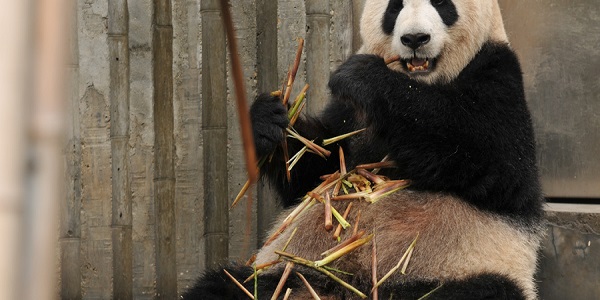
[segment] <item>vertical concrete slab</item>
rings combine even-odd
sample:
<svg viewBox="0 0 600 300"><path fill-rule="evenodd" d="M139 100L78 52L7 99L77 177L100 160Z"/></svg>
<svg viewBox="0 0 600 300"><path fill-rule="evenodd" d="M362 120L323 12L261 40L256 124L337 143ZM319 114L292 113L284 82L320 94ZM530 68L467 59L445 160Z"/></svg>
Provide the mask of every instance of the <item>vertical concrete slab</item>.
<svg viewBox="0 0 600 300"><path fill-rule="evenodd" d="M154 135L153 100L152 49L152 29L151 20L153 11L151 2L140 0L129 0L130 26L129 30L130 48L130 139L129 144L130 176L132 204L133 276L133 299L154 299L156 293L155 234L155 208L153 198L153 179L151 175L154 171Z"/></svg>
<svg viewBox="0 0 600 300"><path fill-rule="evenodd" d="M174 117L175 125L174 129L176 154L175 163L176 188L175 192L176 204L175 209L176 215L177 237L176 245L177 255L178 293L180 294L189 288L204 269L204 253L201 238L204 232L203 215L203 152L201 127L202 121L201 102L202 72L201 57L202 43L201 34L202 26L200 10L200 1L174 0L173 4L174 54Z"/></svg>

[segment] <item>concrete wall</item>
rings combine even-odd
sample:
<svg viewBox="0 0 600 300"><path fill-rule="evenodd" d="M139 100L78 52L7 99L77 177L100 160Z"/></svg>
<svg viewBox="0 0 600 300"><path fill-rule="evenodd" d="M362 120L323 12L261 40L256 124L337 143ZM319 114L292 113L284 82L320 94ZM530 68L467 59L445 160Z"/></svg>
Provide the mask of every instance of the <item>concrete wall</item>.
<svg viewBox="0 0 600 300"><path fill-rule="evenodd" d="M71 93L75 115L74 134L69 143L69 195L61 218L69 225L61 227L61 299L109 299L123 296L114 286L115 270L114 203L113 164L118 159L127 161L131 213L130 262L132 297L136 299L170 298L157 293L174 281L179 293L189 287L206 266L206 241L213 234L205 229L205 185L215 174L205 170L205 131L203 109L206 102L202 95L209 87L202 85L208 71L201 61L214 41L202 40L203 26L214 11L202 10L202 0L113 0L72 1L78 25L72 36L76 57L71 66L73 82ZM328 42L309 45L299 72L293 93L298 92L306 82L313 84L309 96L309 110L318 111L327 95L324 84L329 71L334 69L361 45L356 30L363 0L346 1L340 0L315 1L293 0L236 0L232 9L249 100L259 92L278 89L295 55L297 38L323 39ZM586 299L599 293L598 270L600 240L597 214L553 213L543 256L540 278L544 299ZM162 104L155 96L155 76L163 74L155 57L157 50L153 38L155 31L171 26L157 23L154 17L158 8L171 6L172 51L172 91L174 156L171 163L174 171L174 219L169 221L157 212L157 186L163 182L156 164L159 137L155 120L157 105ZM111 54L109 50L109 22L114 21L108 3L124 2L128 5L129 93L129 131L126 157L118 157L112 149L115 139L111 135L111 93L115 88L111 81ZM227 240L230 259L244 261L250 257L278 209L270 189L260 184L230 213ZM231 92L232 82L226 79L227 111L221 118L226 118L227 186L222 200L230 204L246 180L239 126ZM175 236L164 243L174 243L174 252L159 255L157 229L174 227ZM159 258L175 262L175 272L158 272Z"/></svg>

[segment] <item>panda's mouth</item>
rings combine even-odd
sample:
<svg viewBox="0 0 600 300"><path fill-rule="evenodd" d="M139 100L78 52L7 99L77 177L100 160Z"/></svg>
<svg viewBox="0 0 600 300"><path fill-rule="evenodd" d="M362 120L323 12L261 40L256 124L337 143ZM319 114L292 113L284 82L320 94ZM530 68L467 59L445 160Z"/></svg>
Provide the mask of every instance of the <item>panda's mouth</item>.
<svg viewBox="0 0 600 300"><path fill-rule="evenodd" d="M403 60L403 65L409 73L428 73L432 71L435 65L435 59L412 57L414 58Z"/></svg>

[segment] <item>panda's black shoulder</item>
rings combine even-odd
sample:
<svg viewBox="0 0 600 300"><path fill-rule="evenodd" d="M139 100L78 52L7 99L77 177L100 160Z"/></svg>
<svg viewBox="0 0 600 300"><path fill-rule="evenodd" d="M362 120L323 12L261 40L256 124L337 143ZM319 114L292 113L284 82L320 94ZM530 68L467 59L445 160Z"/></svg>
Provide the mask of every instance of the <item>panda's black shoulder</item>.
<svg viewBox="0 0 600 300"><path fill-rule="evenodd" d="M483 77L480 75L485 74L492 75L497 79L501 80L505 77L504 79L513 79L522 80L522 76L521 65L515 52L510 48L509 44L500 42L485 42L480 50L459 75L457 79L468 78L476 80L487 80L486 76Z"/></svg>

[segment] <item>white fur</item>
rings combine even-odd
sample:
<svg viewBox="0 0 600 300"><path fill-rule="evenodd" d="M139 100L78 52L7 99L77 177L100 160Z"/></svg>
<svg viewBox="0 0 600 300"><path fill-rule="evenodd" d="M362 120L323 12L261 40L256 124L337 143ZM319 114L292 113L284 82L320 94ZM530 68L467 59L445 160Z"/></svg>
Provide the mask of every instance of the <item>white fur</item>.
<svg viewBox="0 0 600 300"><path fill-rule="evenodd" d="M454 0L459 17L457 22L449 27L444 24L429 0L404 0L404 9L400 12L392 35L387 35L383 32L382 25L383 16L387 7L388 0L366 0L361 21L361 35L364 43L358 53L374 54L387 58L400 55L404 58L412 57L412 51L401 44L400 37L404 34L420 31L431 34L431 42L417 52L417 56L421 58L437 56L438 62L434 71L424 76L416 76L415 79L429 84L449 82L455 78L473 58L481 48L484 42L489 41L508 43L497 0ZM399 63L390 64L391 68L404 72Z"/></svg>
<svg viewBox="0 0 600 300"><path fill-rule="evenodd" d="M396 20L396 24L391 43L391 50L399 55L406 60L415 56L419 58L434 58L439 56L446 42L449 37L444 22L436 10L431 4L429 0L406 0L404 7ZM407 34L429 34L431 38L430 42L424 45L415 51L401 43L401 37Z"/></svg>

